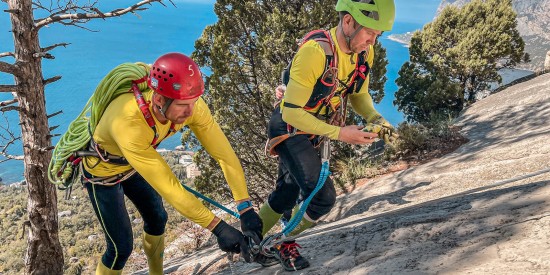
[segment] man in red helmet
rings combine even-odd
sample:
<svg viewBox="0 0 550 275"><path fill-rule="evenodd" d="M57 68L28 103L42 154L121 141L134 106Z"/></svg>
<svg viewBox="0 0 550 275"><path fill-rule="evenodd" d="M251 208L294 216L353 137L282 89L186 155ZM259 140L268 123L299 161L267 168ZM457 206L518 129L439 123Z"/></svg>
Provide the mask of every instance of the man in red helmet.
<svg viewBox="0 0 550 275"><path fill-rule="evenodd" d="M217 217L194 196L184 189L166 162L155 149L161 141L185 126L189 126L207 152L219 163L231 190L241 217L241 228L243 232L258 236L257 241L261 238L262 221L252 207L248 193L242 168L237 157L220 127L213 118L204 100L200 97L204 91L204 83L198 66L188 57L179 53L169 53L158 58L147 75L130 83L133 93L124 93L109 103L95 128L92 137L92 144L99 156L88 156L83 159L83 181L88 192L95 212L105 233L107 248L97 266L96 274L120 274L133 249L132 226L125 206L124 195L132 201L140 213L144 223L143 248L148 259L149 274L163 274L163 264L164 234L167 215L162 203L162 197L184 216L215 233L220 248L227 252L241 253L250 262L249 248L242 233ZM138 85L146 80L149 87L140 92ZM143 64L124 64L128 66L143 67ZM118 161L112 161L113 156L118 156ZM109 82L104 79L100 85Z"/></svg>

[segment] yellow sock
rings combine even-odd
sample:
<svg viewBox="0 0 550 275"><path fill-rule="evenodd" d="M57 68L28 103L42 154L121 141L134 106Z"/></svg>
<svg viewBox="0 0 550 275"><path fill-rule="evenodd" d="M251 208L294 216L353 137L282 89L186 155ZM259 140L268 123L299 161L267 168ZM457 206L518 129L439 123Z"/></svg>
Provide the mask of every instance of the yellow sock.
<svg viewBox="0 0 550 275"><path fill-rule="evenodd" d="M307 213L304 213L304 215L297 226L294 229L294 230L289 233L288 236L293 236L297 235L307 229L311 227L315 224L315 221L308 217ZM296 215L299 210L300 206L301 205L296 205L293 210L293 212L292 219Z"/></svg>
<svg viewBox="0 0 550 275"><path fill-rule="evenodd" d="M98 275L117 275L122 274L122 270L114 270L110 269L104 265L100 259L97 265L95 274Z"/></svg>
<svg viewBox="0 0 550 275"><path fill-rule="evenodd" d="M143 237L143 248L145 253L147 257L149 269L149 274L152 275L163 274L163 263L164 241L164 234L157 236L150 235L144 232Z"/></svg>
<svg viewBox="0 0 550 275"><path fill-rule="evenodd" d="M260 209L258 214L262 220L263 226L262 230L262 234L264 237L266 233L275 225L282 215L283 214L276 213L270 206L268 202L265 202Z"/></svg>

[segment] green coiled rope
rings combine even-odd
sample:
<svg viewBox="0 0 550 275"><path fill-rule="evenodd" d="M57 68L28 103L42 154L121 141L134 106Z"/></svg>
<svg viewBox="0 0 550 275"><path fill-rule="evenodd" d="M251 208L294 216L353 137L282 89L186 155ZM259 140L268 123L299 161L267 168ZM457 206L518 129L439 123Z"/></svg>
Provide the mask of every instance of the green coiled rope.
<svg viewBox="0 0 550 275"><path fill-rule="evenodd" d="M124 63L116 67L105 76L101 81L78 117L70 123L68 130L64 133L55 147L48 168L48 179L55 184L62 184L66 187L70 186L74 173L74 167L68 160L73 153L86 147L91 139L90 132L93 133L109 103L121 94L131 92L132 81L140 79L146 76L151 68L145 63ZM138 86L141 91L147 90L147 82L141 82Z"/></svg>

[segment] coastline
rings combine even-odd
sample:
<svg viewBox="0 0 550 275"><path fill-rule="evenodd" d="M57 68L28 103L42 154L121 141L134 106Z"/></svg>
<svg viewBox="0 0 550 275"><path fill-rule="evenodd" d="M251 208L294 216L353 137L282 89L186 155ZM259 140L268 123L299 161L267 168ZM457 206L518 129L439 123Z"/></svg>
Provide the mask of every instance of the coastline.
<svg viewBox="0 0 550 275"><path fill-rule="evenodd" d="M411 47L410 46L410 44L411 38L414 32L406 32L408 33L400 34L392 34L388 35L387 39L394 41L403 45L407 48Z"/></svg>

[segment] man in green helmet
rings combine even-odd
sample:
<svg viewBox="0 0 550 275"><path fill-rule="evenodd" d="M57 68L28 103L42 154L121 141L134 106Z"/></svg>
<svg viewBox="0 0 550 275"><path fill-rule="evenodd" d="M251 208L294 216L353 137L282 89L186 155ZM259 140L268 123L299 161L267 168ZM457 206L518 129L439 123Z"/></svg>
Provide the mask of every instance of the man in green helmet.
<svg viewBox="0 0 550 275"><path fill-rule="evenodd" d="M279 169L276 187L260 210L259 214L263 221L263 236L271 229L285 211L296 209L296 201L300 198L305 199L310 195L316 186L320 176L322 160L315 146L321 137L353 144L371 144L377 138L386 138L395 136L393 127L374 109L373 101L368 91L368 72L373 60L373 46L381 32L391 30L394 21L395 9L393 0L338 0L336 7L340 18L338 26L319 35L315 34L302 43L289 67L285 93L283 99L276 107L270 120L268 132L272 153L279 156ZM328 177L323 186L313 197L306 209L305 214L296 228L289 235L294 236L310 227L322 216L328 213L335 204L336 193L332 180ZM271 251L286 270L297 270L308 267L310 263L298 253L296 241L290 240L274 246ZM376 133L365 131L362 126L354 125L344 126L335 122L335 114L343 115L345 97L348 97L354 111L360 115L370 124L378 125ZM265 266L277 263L272 258L261 254L256 260Z"/></svg>

